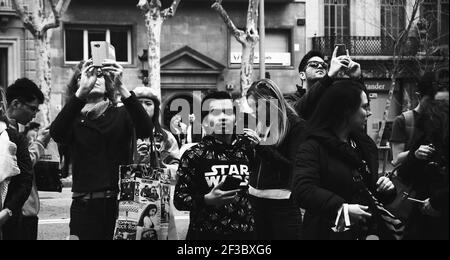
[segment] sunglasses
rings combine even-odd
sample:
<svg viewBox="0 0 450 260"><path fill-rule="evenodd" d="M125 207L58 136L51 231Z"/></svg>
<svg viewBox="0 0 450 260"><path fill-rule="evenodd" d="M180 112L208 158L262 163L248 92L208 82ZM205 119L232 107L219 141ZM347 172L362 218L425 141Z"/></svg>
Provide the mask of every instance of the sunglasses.
<svg viewBox="0 0 450 260"><path fill-rule="evenodd" d="M329 65L326 63L324 62L312 61L308 63L307 66L312 68L314 69L318 69L320 65L323 69L328 70Z"/></svg>

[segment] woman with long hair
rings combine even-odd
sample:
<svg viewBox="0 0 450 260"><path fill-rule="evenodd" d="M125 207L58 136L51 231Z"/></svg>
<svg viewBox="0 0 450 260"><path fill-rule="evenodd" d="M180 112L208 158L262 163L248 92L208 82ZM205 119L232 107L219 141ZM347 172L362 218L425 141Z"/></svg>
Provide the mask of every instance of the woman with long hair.
<svg viewBox="0 0 450 260"><path fill-rule="evenodd" d="M376 145L364 131L370 113L368 99L363 85L354 81L347 80L335 82L327 91L320 100L315 111L307 124L307 129L304 142L297 153L293 182L293 196L300 206L305 209L302 234L303 239L326 240L335 239L363 239L368 235L367 228L375 208L368 208L372 204L365 194L361 194L360 185L364 185L374 195L383 202L388 202L395 198L395 188L390 180L385 177L378 178L378 151ZM343 224L340 215L351 221Z"/></svg>
<svg viewBox="0 0 450 260"><path fill-rule="evenodd" d="M244 132L260 143L255 147L256 153L256 166L250 177L250 185L249 192L251 196L251 203L254 213L257 239L264 240L295 240L300 238L301 216L300 210L291 198L290 184L292 177L292 164L291 156L299 143L299 138L303 123L296 114L295 110L288 105L279 88L273 81L264 79L254 82L248 91L247 98L249 105L253 110L253 115L256 119L255 135L252 130L244 129Z"/></svg>
<svg viewBox="0 0 450 260"><path fill-rule="evenodd" d="M147 87L136 87L133 91L151 119L154 126L153 138L143 140L139 139L137 142L138 157L135 163L149 163L156 164L155 167L162 167L170 169L174 181L175 180L176 170L178 169L179 159L179 149L176 138L168 131L162 128L160 124L161 108L160 109L161 103L159 97L154 93L152 89Z"/></svg>
<svg viewBox="0 0 450 260"><path fill-rule="evenodd" d="M436 240L449 240L449 102L442 100L429 100L423 105L421 114L418 119L417 126L413 139L411 152L402 166L400 166L399 175L404 181L412 185L412 189L416 192L415 199L423 202L415 205L407 222L405 233L405 239Z"/></svg>

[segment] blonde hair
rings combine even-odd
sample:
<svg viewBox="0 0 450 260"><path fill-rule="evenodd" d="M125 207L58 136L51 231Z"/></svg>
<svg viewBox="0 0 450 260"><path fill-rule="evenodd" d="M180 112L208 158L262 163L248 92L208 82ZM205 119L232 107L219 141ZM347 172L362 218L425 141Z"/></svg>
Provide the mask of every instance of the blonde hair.
<svg viewBox="0 0 450 260"><path fill-rule="evenodd" d="M288 104L283 95L280 89L274 81L267 79L262 79L253 83L249 89L247 93L247 98L251 96L257 101L262 99L270 102L270 107L277 109L278 113L278 139L276 142L276 146L280 146L284 141L288 133L290 125L289 124L289 119L288 115L295 115L297 114L293 108ZM276 100L276 103L273 101Z"/></svg>

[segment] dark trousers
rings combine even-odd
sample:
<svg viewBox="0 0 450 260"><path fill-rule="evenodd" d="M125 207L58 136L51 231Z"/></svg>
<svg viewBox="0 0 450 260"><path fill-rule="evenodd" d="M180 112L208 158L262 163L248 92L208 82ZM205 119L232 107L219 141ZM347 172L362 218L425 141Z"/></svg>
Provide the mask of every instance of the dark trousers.
<svg viewBox="0 0 450 260"><path fill-rule="evenodd" d="M19 218L22 216L15 216L12 218L8 219L8 220L2 228L2 239L5 240L21 240L18 230L19 226Z"/></svg>
<svg viewBox="0 0 450 260"><path fill-rule="evenodd" d="M302 220L300 208L296 206L292 199L286 200L280 200L264 199L251 196L250 200L253 210L255 221L255 225L256 235L258 240L299 240L301 236L301 230Z"/></svg>
<svg viewBox="0 0 450 260"><path fill-rule="evenodd" d="M114 230L118 212L118 204L117 199L113 198L103 199L88 199L76 198L72 200L71 210L70 235L78 237L81 240L112 240L114 235Z"/></svg>
<svg viewBox="0 0 450 260"><path fill-rule="evenodd" d="M19 221L18 228L18 234L21 240L37 240L38 236L38 224L39 220L37 216L22 216Z"/></svg>

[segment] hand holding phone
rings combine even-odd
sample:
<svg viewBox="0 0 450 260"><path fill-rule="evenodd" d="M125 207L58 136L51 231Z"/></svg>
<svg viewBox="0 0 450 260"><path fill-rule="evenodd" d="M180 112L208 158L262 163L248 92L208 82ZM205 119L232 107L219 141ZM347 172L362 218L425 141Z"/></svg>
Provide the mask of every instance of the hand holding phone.
<svg viewBox="0 0 450 260"><path fill-rule="evenodd" d="M103 67L105 60L111 60L115 61L116 60L115 49L111 44L105 41L93 41L89 44L91 44L91 48L93 64L94 67Z"/></svg>
<svg viewBox="0 0 450 260"><path fill-rule="evenodd" d="M225 191L236 190L241 188L240 185L242 181L243 180L235 177L227 176L223 185L222 184L221 190Z"/></svg>
<svg viewBox="0 0 450 260"><path fill-rule="evenodd" d="M335 48L338 48L336 53L337 57L343 56L347 56L347 49L345 44L337 44L336 43Z"/></svg>

